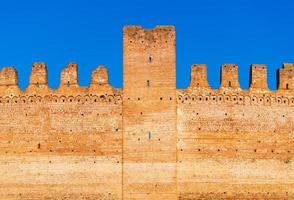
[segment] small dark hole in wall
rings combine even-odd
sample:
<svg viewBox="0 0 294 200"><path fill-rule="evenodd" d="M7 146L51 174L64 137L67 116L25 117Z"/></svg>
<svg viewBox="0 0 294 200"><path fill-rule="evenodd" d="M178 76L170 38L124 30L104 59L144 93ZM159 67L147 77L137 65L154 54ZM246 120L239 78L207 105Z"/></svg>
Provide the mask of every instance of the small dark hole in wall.
<svg viewBox="0 0 294 200"><path fill-rule="evenodd" d="M228 81L228 87L231 87L231 81Z"/></svg>
<svg viewBox="0 0 294 200"><path fill-rule="evenodd" d="M38 144L38 148L39 150L41 146L39 142Z"/></svg>
<svg viewBox="0 0 294 200"><path fill-rule="evenodd" d="M286 84L286 90L290 89L289 88L289 84L287 82Z"/></svg>
<svg viewBox="0 0 294 200"><path fill-rule="evenodd" d="M67 84L68 88L70 85L70 81L68 81Z"/></svg>
<svg viewBox="0 0 294 200"><path fill-rule="evenodd" d="M152 60L152 57L150 55L149 57L149 61L151 64Z"/></svg>

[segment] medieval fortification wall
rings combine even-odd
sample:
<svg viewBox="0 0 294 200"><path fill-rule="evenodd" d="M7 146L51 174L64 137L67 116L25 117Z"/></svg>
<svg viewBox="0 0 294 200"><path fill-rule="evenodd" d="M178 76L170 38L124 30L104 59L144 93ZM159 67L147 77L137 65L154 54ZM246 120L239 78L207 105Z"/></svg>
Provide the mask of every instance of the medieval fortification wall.
<svg viewBox="0 0 294 200"><path fill-rule="evenodd" d="M262 199L294 199L294 166L293 162L294 142L294 64L284 64L278 73L278 89L274 91L268 90L266 65L251 65L250 89L242 90L238 81L238 66L234 64L224 64L221 68L221 84L219 89L211 89L208 83L206 65L192 65L190 86L185 89L176 89L175 62L175 29L171 26L158 26L153 29L146 30L138 26L125 26L123 35L124 85L122 89L116 89L109 85L107 69L102 65L93 71L90 87L82 87L78 85L77 64L71 63L62 71L60 85L55 91L47 86L47 71L44 63L35 63L32 67L29 86L23 91L19 90L17 73L12 67L3 67L0 74L0 199L225 199L229 198Z"/></svg>

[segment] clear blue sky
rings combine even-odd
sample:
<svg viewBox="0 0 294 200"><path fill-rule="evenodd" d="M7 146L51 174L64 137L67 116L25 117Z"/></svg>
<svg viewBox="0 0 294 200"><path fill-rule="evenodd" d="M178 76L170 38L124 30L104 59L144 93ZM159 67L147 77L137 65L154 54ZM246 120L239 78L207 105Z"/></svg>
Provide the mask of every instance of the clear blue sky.
<svg viewBox="0 0 294 200"><path fill-rule="evenodd" d="M55 88L59 86L60 72L68 62L73 61L77 62L79 66L79 84L85 86L89 84L91 71L99 64L105 64L109 70L111 84L116 87L122 87L122 26L132 24L141 25L147 28L151 28L158 24L170 24L176 26L177 48L177 88L186 88L190 80L190 64L195 63L206 63L208 67L208 76L210 85L215 88L219 87L220 77L220 65L224 63L237 63L239 67L239 78L242 88L248 88L249 80L249 66L253 63L263 63L268 65L268 82L271 89L276 89L276 71L283 62L294 62L294 0L200 0L182 1L164 0L133 1L123 0L118 1L102 0L41 0L3 0L0 4L0 66L15 66L19 75L19 85L23 89L27 86L32 62L41 61L46 63L48 68L49 86Z"/></svg>

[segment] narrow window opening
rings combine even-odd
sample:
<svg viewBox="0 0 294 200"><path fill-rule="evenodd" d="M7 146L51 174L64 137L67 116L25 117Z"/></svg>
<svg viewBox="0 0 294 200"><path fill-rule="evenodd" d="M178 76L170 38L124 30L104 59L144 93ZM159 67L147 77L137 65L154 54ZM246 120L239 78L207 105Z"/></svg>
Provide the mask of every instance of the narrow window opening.
<svg viewBox="0 0 294 200"><path fill-rule="evenodd" d="M36 86L39 87L39 82L38 83L37 81Z"/></svg>
<svg viewBox="0 0 294 200"><path fill-rule="evenodd" d="M151 64L152 60L152 57L150 55L149 57L149 61Z"/></svg>
<svg viewBox="0 0 294 200"><path fill-rule="evenodd" d="M67 84L68 88L70 85L70 81L68 81Z"/></svg>
<svg viewBox="0 0 294 200"><path fill-rule="evenodd" d="M286 90L290 89L289 88L289 84L287 82L286 84Z"/></svg>
<svg viewBox="0 0 294 200"><path fill-rule="evenodd" d="M148 132L148 138L150 141L151 137L151 132Z"/></svg>
<svg viewBox="0 0 294 200"><path fill-rule="evenodd" d="M228 87L231 87L231 81L228 81Z"/></svg>

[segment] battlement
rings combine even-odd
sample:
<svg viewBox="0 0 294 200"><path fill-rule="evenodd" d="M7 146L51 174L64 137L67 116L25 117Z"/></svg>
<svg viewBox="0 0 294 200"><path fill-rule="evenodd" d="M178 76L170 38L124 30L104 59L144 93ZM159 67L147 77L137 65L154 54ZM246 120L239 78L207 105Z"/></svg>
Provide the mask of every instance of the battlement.
<svg viewBox="0 0 294 200"><path fill-rule="evenodd" d="M108 72L106 66L102 65L101 65L97 67L92 73L91 85L103 85L108 84Z"/></svg>
<svg viewBox="0 0 294 200"><path fill-rule="evenodd" d="M146 199L174 199L294 199L293 183L294 171L293 159L294 123L294 64L285 63L278 71L278 89L274 91L267 89L267 67L262 64L252 64L250 70L250 89L240 89L237 64L222 64L220 77L221 81L218 89L211 88L208 81L208 67L204 64L192 64L191 69L191 82L186 89L176 89L176 67L175 28L171 26L157 26L152 29L145 29L140 26L125 26L123 34L123 88L114 88L110 85L108 71L105 65L100 65L92 71L90 86L79 86L78 65L72 61L61 71L59 88L53 89L48 86L46 63L37 62L32 65L28 87L23 91L19 89L17 71L12 67L5 67L0 70L0 152L1 159L0 176L0 199Z"/></svg>
<svg viewBox="0 0 294 200"><path fill-rule="evenodd" d="M267 84L267 67L263 64L252 64L250 67L250 83L249 90L253 92L256 91L270 91ZM238 66L235 64L223 64L221 67L221 83L219 89L221 90L225 89L232 90L236 89L241 91L240 85L238 79ZM47 68L45 63L41 62L35 62L32 66L30 77L29 85L26 91L30 91L33 88L38 91L38 88L48 87ZM277 73L278 79L278 87L277 91L291 92L294 88L294 64L284 63ZM204 64L193 64L191 67L191 71L189 88L200 88L211 89L207 77L207 66ZM73 87L79 87L78 82L78 64L71 62L61 71L61 76L60 87L70 88ZM99 65L92 73L89 87L102 86L112 87L109 83L107 66ZM3 67L0 71L0 87L18 87L18 75L16 70L12 67Z"/></svg>
<svg viewBox="0 0 294 200"><path fill-rule="evenodd" d="M198 87L210 88L209 83L208 85L207 74L207 68L205 64L193 64L191 67L191 81L189 87L193 88Z"/></svg>
<svg viewBox="0 0 294 200"><path fill-rule="evenodd" d="M282 68L278 70L278 89L281 90L294 90L294 65L289 63L284 63Z"/></svg>
<svg viewBox="0 0 294 200"><path fill-rule="evenodd" d="M18 78L16 70L12 67L4 67L0 72L0 86L14 86L18 85Z"/></svg>
<svg viewBox="0 0 294 200"><path fill-rule="evenodd" d="M235 64L223 64L221 67L221 88L238 89L240 88L240 85L238 79L238 66Z"/></svg>
<svg viewBox="0 0 294 200"><path fill-rule="evenodd" d="M77 86L78 84L78 79L77 64L73 62L70 62L63 70L61 73L61 78L60 85L63 86L68 87Z"/></svg>
<svg viewBox="0 0 294 200"><path fill-rule="evenodd" d="M30 78L30 84L35 85L38 87L39 85L43 85L48 83L47 76L47 69L45 63L41 62L37 62L32 65L32 68Z"/></svg>
<svg viewBox="0 0 294 200"><path fill-rule="evenodd" d="M267 69L265 65L259 64L254 64L252 65L251 65L250 82L250 88L253 89L258 89L256 88L263 89L268 89L267 84Z"/></svg>

